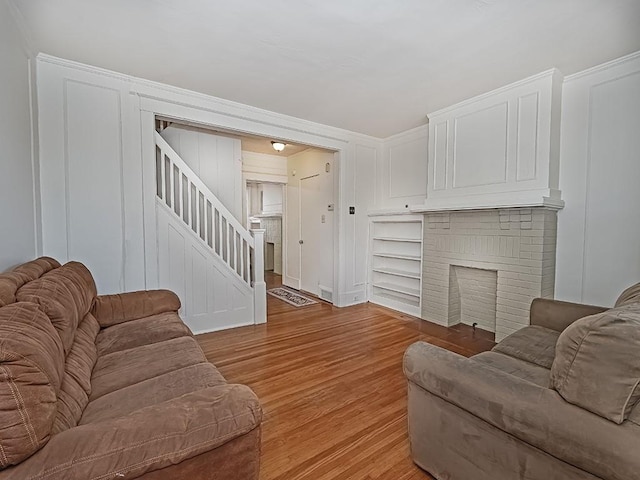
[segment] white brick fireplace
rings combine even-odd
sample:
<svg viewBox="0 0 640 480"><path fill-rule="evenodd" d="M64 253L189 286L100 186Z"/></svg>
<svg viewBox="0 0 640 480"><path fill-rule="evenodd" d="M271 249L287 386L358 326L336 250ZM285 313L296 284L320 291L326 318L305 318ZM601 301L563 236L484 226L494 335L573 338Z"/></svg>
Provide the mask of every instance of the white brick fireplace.
<svg viewBox="0 0 640 480"><path fill-rule="evenodd" d="M458 323L477 323L479 328L493 330L490 320L494 311L496 342L529 323L529 309L531 301L537 297L554 297L556 232L556 210L543 207L527 208L495 209L426 213L424 219L422 294L422 318L446 326ZM492 306L492 289L495 289L495 304Z"/></svg>
<svg viewBox="0 0 640 480"><path fill-rule="evenodd" d="M550 70L436 112L429 114L429 146L427 194L424 206L411 209L424 214L423 267L421 306L422 318L447 326L460 322L477 323L479 327L494 330L497 342L529 323L529 306L534 297L553 297L555 278L556 211L564 206L558 187L562 74L556 70Z"/></svg>

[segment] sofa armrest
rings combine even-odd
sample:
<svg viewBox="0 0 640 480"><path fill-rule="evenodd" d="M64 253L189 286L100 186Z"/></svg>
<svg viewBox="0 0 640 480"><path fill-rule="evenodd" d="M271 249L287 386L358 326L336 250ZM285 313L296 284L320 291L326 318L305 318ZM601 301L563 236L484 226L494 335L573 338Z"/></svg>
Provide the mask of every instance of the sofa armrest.
<svg viewBox="0 0 640 480"><path fill-rule="evenodd" d="M136 319L166 312L177 312L180 308L181 304L177 295L171 291L167 290L150 290L148 291L140 291L111 295L102 295L97 297L93 307L92 312L102 327L106 327Z"/></svg>
<svg viewBox="0 0 640 480"><path fill-rule="evenodd" d="M628 421L618 425L592 413L564 401L555 390L542 387L484 364L423 342L418 342L408 348L404 357L404 372L409 382L481 419L491 425L513 436L554 456L603 478L614 480L640 479L640 455L636 455L640 436L640 426Z"/></svg>
<svg viewBox="0 0 640 480"><path fill-rule="evenodd" d="M581 304L541 298L537 298L533 300L530 310L530 324L544 327L561 332L578 319L605 311L609 308L604 307Z"/></svg>
<svg viewBox="0 0 640 480"><path fill-rule="evenodd" d="M248 387L241 385L222 385L193 392L163 403L145 408L115 419L75 427L53 436L45 446L29 459L0 473L0 478L14 480L32 478L51 480L66 480L73 479L102 480L118 478L131 479L180 462L216 448L235 438L250 432L260 425L262 414L258 399ZM215 476L215 465L211 465L212 477Z"/></svg>

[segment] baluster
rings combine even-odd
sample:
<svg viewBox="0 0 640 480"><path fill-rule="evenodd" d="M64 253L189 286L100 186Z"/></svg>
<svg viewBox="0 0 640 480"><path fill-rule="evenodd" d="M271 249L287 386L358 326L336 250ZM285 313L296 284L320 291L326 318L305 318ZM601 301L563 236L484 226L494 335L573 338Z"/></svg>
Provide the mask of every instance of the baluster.
<svg viewBox="0 0 640 480"><path fill-rule="evenodd" d="M215 253L221 256L220 245L219 239L220 235L221 228L220 221L220 215L218 209L214 208L213 216L214 220L214 231L213 248Z"/></svg>
<svg viewBox="0 0 640 480"><path fill-rule="evenodd" d="M171 180L172 174L172 163L170 158L165 154L165 198L167 206L172 208L173 204L172 184Z"/></svg>
<svg viewBox="0 0 640 480"><path fill-rule="evenodd" d="M220 213L221 223L221 228L220 245L221 257L226 263L226 243L224 239L225 239L227 226L226 225L226 219Z"/></svg>
<svg viewBox="0 0 640 480"><path fill-rule="evenodd" d="M191 182L190 191L190 203L191 223L191 227L194 232L197 232L197 218L196 199L197 191L195 186Z"/></svg>
<svg viewBox="0 0 640 480"><path fill-rule="evenodd" d="M156 180L157 196L163 200L163 173L162 168L163 170L162 159L162 152L160 148L156 144Z"/></svg>
<svg viewBox="0 0 640 480"><path fill-rule="evenodd" d="M229 224L229 220L227 220L227 263L231 268L231 262L232 264L231 257L231 236L233 231L233 227Z"/></svg>
<svg viewBox="0 0 640 480"><path fill-rule="evenodd" d="M181 188L181 174L179 168L173 163L172 175L173 185L172 189L174 198L174 211L180 218L182 209Z"/></svg>
<svg viewBox="0 0 640 480"><path fill-rule="evenodd" d="M189 207L190 203L189 196L189 183L188 179L184 173L183 173L181 177L182 202L182 218L184 222L188 225L190 225L189 212Z"/></svg>
<svg viewBox="0 0 640 480"><path fill-rule="evenodd" d="M219 227L216 235L217 239L217 251L221 258L223 257L223 241L222 243L223 235L223 219L221 213L217 209L217 226Z"/></svg>
<svg viewBox="0 0 640 480"><path fill-rule="evenodd" d="M201 239L205 240L205 230L206 226L205 221L206 223L204 208L204 196L202 192L199 192L198 200L199 222L199 230L198 232Z"/></svg>
<svg viewBox="0 0 640 480"><path fill-rule="evenodd" d="M235 254L235 269L239 276L240 274L241 276L241 256L240 247L241 249L240 240L240 235L236 230L235 238L234 236Z"/></svg>
<svg viewBox="0 0 640 480"><path fill-rule="evenodd" d="M207 229L207 236L206 234L207 239L206 241L210 248L213 248L213 219L212 206L211 202L207 200L206 205Z"/></svg>
<svg viewBox="0 0 640 480"><path fill-rule="evenodd" d="M251 262L250 255L251 249L248 241L245 241L245 275L245 281L249 284L251 284L251 266L250 268Z"/></svg>
<svg viewBox="0 0 640 480"><path fill-rule="evenodd" d="M243 280L245 279L245 262L244 253L245 243L244 239L241 237L239 238L240 242L240 247L239 251L240 259L240 271L239 273Z"/></svg>

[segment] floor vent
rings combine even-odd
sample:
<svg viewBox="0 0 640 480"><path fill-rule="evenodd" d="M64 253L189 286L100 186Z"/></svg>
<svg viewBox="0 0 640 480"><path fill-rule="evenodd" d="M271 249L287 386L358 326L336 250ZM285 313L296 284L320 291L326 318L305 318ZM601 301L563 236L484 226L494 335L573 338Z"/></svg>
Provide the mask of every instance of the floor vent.
<svg viewBox="0 0 640 480"><path fill-rule="evenodd" d="M323 300L327 301L328 302L333 303L333 298L332 291L324 287L320 287L319 291L320 291L319 297Z"/></svg>

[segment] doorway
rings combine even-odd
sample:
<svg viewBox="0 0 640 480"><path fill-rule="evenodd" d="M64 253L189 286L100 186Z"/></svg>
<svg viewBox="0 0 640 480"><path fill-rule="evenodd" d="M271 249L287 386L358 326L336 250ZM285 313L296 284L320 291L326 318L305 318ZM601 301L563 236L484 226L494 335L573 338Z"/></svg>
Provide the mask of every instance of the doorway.
<svg viewBox="0 0 640 480"><path fill-rule="evenodd" d="M249 228L265 229L264 244L265 259L264 263L266 272L271 272L277 275L282 275L283 255L283 226L284 184L280 183L247 181L246 186L247 224Z"/></svg>
<svg viewBox="0 0 640 480"><path fill-rule="evenodd" d="M334 153L315 149L309 149L288 159L289 181L287 187L287 206L285 214L287 226L285 249L287 263L283 283L288 286L301 290L333 303L334 279L334 179L333 169Z"/></svg>
<svg viewBox="0 0 640 480"><path fill-rule="evenodd" d="M322 234L318 220L322 216L322 221L326 221L326 216L322 215L320 184L320 178L318 174L300 179L300 259L300 289L318 296L321 274L317 265L322 258Z"/></svg>

